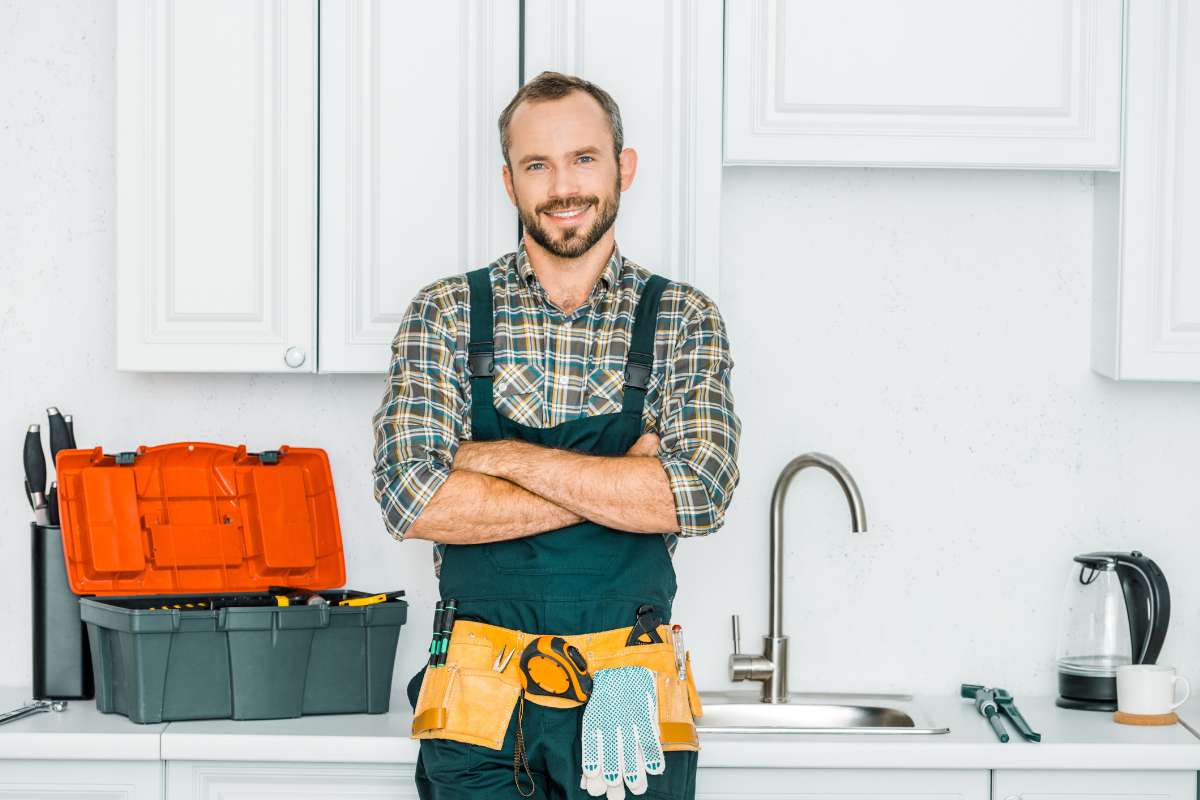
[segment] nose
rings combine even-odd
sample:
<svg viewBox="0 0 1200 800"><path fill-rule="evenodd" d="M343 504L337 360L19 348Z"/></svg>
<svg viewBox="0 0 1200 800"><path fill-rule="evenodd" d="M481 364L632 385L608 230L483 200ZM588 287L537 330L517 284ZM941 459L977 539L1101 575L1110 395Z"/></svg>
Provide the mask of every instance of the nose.
<svg viewBox="0 0 1200 800"><path fill-rule="evenodd" d="M550 197L555 199L564 198L568 198L578 193L578 181L573 169L566 169L555 169L554 175L550 189Z"/></svg>

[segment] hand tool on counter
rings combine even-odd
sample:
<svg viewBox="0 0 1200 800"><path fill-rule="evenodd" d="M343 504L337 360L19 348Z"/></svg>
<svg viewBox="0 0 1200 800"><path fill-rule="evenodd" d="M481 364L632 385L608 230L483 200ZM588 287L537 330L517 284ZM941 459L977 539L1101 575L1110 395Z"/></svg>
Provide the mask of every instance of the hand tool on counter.
<svg viewBox="0 0 1200 800"><path fill-rule="evenodd" d="M23 461L26 479L33 504L35 520L39 525L49 525L49 515L46 497L46 464L41 442L40 426L32 423L27 430L23 451Z"/></svg>
<svg viewBox="0 0 1200 800"><path fill-rule="evenodd" d="M1041 735L1033 731L1028 723L1016 707L1012 696L1006 689L970 684L962 684L960 688L960 696L974 701L977 711L985 717L1002 743L1006 743L1010 739L1000 716L1007 717L1022 737L1029 742L1041 742Z"/></svg>
<svg viewBox="0 0 1200 800"><path fill-rule="evenodd" d="M36 713L53 711L58 712L64 711L67 707L67 701L61 700L48 701L44 700L39 700L0 715L0 725L11 722Z"/></svg>

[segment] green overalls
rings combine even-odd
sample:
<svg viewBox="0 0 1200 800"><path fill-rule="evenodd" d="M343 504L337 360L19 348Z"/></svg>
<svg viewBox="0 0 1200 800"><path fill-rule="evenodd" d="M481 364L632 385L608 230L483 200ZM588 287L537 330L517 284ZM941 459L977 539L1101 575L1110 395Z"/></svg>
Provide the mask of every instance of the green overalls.
<svg viewBox="0 0 1200 800"><path fill-rule="evenodd" d="M671 560L661 535L624 532L587 521L519 540L445 547L439 583L441 598L458 598L458 619L471 619L518 630L566 635L606 630L633 625L639 605L651 603L668 624L677 584ZM528 427L500 415L493 404L493 306L488 267L467 273L471 306L469 358L472 394L472 441L515 439L599 455L624 455L642 433L642 410L652 368L658 303L668 280L651 275L636 306L621 412L570 420L549 428ZM520 797L514 782L514 751L519 714L513 713L501 751L449 740L422 739L416 770L417 789L422 800L512 800ZM559 709L525 703L522 727L526 754L538 798L589 798L580 786L582 707ZM695 798L696 751L667 751L665 774L649 776L647 798ZM415 706L424 668L408 684L409 701ZM528 793L528 778L522 773L523 786Z"/></svg>

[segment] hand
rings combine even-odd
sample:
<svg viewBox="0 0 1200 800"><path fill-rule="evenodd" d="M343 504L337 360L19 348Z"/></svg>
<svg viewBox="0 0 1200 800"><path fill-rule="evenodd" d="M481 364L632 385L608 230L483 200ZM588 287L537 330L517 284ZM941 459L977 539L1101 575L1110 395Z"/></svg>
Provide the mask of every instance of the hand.
<svg viewBox="0 0 1200 800"><path fill-rule="evenodd" d="M660 441L659 437L652 432L648 432L641 435L629 449L625 455L638 456L656 456L658 453Z"/></svg>

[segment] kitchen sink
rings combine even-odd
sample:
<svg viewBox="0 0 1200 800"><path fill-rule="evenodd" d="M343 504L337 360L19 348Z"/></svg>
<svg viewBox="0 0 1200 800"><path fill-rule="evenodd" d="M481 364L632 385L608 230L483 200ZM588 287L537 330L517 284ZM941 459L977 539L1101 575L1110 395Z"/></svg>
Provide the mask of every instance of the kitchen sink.
<svg viewBox="0 0 1200 800"><path fill-rule="evenodd" d="M821 734L839 733L858 734L932 734L947 733L950 729L933 725L915 704L911 695L883 694L789 693L789 703L771 704L762 702L757 692L700 692L704 715L696 720L699 733L798 733Z"/></svg>

